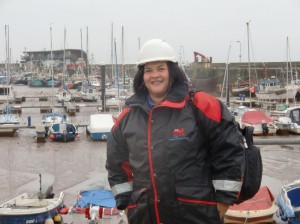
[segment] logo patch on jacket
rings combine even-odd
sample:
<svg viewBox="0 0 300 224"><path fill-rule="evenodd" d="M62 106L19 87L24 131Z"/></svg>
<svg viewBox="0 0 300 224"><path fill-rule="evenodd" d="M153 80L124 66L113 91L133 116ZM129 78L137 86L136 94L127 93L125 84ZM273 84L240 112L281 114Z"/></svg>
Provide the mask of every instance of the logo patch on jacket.
<svg viewBox="0 0 300 224"><path fill-rule="evenodd" d="M187 138L185 132L184 128L179 128L181 129L174 129L172 133L172 137L168 140L171 141L181 140L188 139L188 136Z"/></svg>

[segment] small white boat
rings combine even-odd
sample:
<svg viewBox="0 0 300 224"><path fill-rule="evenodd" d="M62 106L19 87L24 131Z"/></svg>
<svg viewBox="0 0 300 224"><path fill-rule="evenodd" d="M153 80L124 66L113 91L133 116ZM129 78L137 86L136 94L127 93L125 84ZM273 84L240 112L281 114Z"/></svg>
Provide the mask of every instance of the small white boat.
<svg viewBox="0 0 300 224"><path fill-rule="evenodd" d="M287 108L286 113L286 117L289 118L290 118L291 122L289 131L292 133L299 134L300 134L300 106L297 106L293 107Z"/></svg>
<svg viewBox="0 0 300 224"><path fill-rule="evenodd" d="M300 106L294 106L292 107L286 108L286 109L282 111L281 115L276 123L280 130L286 130L290 132L290 133L299 134L300 134Z"/></svg>
<svg viewBox="0 0 300 224"><path fill-rule="evenodd" d="M112 114L93 114L91 115L90 116L90 121L88 126L87 127L87 134L90 135L91 139L94 140L105 140L109 138L111 130L114 124L114 120Z"/></svg>
<svg viewBox="0 0 300 224"><path fill-rule="evenodd" d="M67 120L67 116L66 114L58 113L47 113L43 115L42 119L42 123L48 125L52 124L53 123L59 123L66 122Z"/></svg>
<svg viewBox="0 0 300 224"><path fill-rule="evenodd" d="M254 135L275 135L278 129L278 128L273 120L269 117L262 111L246 111L243 115L241 119L241 128L243 128L246 126L253 126L254 128L253 136Z"/></svg>
<svg viewBox="0 0 300 224"><path fill-rule="evenodd" d="M0 125L4 125L19 124L20 122L19 116L14 114L1 114L0 117Z"/></svg>
<svg viewBox="0 0 300 224"><path fill-rule="evenodd" d="M266 186L262 186L254 197L241 203L242 204L230 206L225 215L224 223L273 223L273 216L276 212L278 208L275 203L274 197L271 192Z"/></svg>
<svg viewBox="0 0 300 224"><path fill-rule="evenodd" d="M90 85L82 85L80 93L81 97L82 100L85 101L89 101L96 102L98 100L99 96L99 94L94 86Z"/></svg>
<svg viewBox="0 0 300 224"><path fill-rule="evenodd" d="M278 196L277 195L276 203L279 208L279 210L277 214L278 217L280 217L282 221L287 222L293 224L299 224L300 222L300 178L299 180L295 180L295 181L282 186Z"/></svg>
<svg viewBox="0 0 300 224"><path fill-rule="evenodd" d="M58 102L68 102L72 100L72 95L70 91L66 89L62 88L60 88L57 93L56 96Z"/></svg>
<svg viewBox="0 0 300 224"><path fill-rule="evenodd" d="M50 223L54 223L52 218L59 215L59 211L64 207L64 193L61 191L58 197L54 197L54 193L52 193L53 188L52 185L45 188L41 187L37 198L30 198L27 193L23 193L12 199L0 205L0 223L7 224L25 224L34 223L39 224Z"/></svg>

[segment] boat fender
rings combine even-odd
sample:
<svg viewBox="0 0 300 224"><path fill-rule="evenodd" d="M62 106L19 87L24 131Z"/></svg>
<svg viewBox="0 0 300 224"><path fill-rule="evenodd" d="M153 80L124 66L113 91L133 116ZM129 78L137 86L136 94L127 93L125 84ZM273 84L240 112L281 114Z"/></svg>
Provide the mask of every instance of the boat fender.
<svg viewBox="0 0 300 224"><path fill-rule="evenodd" d="M56 137L52 134L50 134L49 138L52 140L56 139L54 138Z"/></svg>
<svg viewBox="0 0 300 224"><path fill-rule="evenodd" d="M48 218L45 220L45 224L54 224L54 223L53 219L49 218Z"/></svg>
<svg viewBox="0 0 300 224"><path fill-rule="evenodd" d="M55 215L53 218L54 224L61 224L63 220L62 216L60 215Z"/></svg>

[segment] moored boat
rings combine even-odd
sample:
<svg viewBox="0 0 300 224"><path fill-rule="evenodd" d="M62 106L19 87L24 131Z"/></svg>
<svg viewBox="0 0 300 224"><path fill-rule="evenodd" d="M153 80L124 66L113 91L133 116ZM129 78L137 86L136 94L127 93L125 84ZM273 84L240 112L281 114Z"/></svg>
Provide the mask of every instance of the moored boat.
<svg viewBox="0 0 300 224"><path fill-rule="evenodd" d="M240 123L242 128L246 126L253 126L254 128L253 136L254 135L275 135L278 129L278 128L275 123L271 118L267 116L265 112L261 111L254 110L250 111L247 111L243 114L241 119L241 123Z"/></svg>
<svg viewBox="0 0 300 224"><path fill-rule="evenodd" d="M81 98L83 101L87 101L96 102L98 100L99 96L99 94L94 86L90 85L90 84L88 81L87 83L81 86L81 90L80 92Z"/></svg>
<svg viewBox="0 0 300 224"><path fill-rule="evenodd" d="M279 210L277 214L277 216L281 218L281 220L285 222L288 221L288 223L295 224L300 224L300 179L289 183L282 186L276 200L276 203L279 208Z"/></svg>
<svg viewBox="0 0 300 224"><path fill-rule="evenodd" d="M28 193L23 193L12 199L0 205L0 224L26 224L33 223L37 224L54 223L52 219L59 214L59 210L64 207L64 193L61 191L58 197L54 197L54 193L52 193L53 187L52 185L50 186L41 186L38 194L38 197L34 198L29 197Z"/></svg>
<svg viewBox="0 0 300 224"><path fill-rule="evenodd" d="M224 223L273 223L273 216L276 212L278 208L275 203L274 197L270 191L267 186L262 186L253 198L249 199L238 205L230 206L225 215Z"/></svg>
<svg viewBox="0 0 300 224"><path fill-rule="evenodd" d="M87 127L87 134L91 136L89 137L93 140L105 140L109 138L111 130L114 124L114 120L112 114L93 114L91 115L90 116L90 122L88 126Z"/></svg>
<svg viewBox="0 0 300 224"><path fill-rule="evenodd" d="M64 123L54 123L49 127L48 134L49 138L54 141L61 141L65 142L74 141L75 139L80 137L78 133L77 127L72 123L66 123L62 122Z"/></svg>

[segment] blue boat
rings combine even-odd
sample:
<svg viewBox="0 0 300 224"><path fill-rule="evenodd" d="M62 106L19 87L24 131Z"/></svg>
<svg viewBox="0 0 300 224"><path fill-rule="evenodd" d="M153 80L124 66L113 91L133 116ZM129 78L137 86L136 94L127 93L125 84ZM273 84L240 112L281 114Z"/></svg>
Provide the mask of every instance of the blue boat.
<svg viewBox="0 0 300 224"><path fill-rule="evenodd" d="M277 216L281 218L282 221L287 222L291 224L300 224L300 179L282 186L279 195L277 196L276 203L279 208L279 212L278 212Z"/></svg>
<svg viewBox="0 0 300 224"><path fill-rule="evenodd" d="M78 133L77 127L74 124L70 123L54 123L49 127L48 134L49 138L54 141L60 141L65 142L74 141L75 139L80 137Z"/></svg>
<svg viewBox="0 0 300 224"><path fill-rule="evenodd" d="M41 186L37 198L30 198L27 193L23 193L16 197L6 202L0 206L0 224L27 224L31 223L40 224L49 223L53 223L52 218L59 216L59 211L65 207L64 202L64 193L60 191L60 195L58 197L54 197L54 192L52 194L53 186Z"/></svg>
<svg viewBox="0 0 300 224"><path fill-rule="evenodd" d="M44 80L42 79L34 79L30 81L29 80L28 85L31 87L44 87L45 85Z"/></svg>

